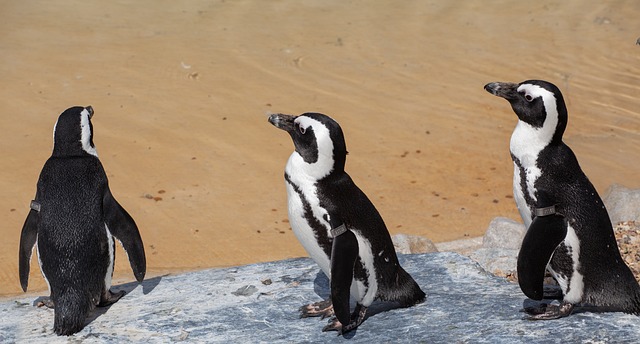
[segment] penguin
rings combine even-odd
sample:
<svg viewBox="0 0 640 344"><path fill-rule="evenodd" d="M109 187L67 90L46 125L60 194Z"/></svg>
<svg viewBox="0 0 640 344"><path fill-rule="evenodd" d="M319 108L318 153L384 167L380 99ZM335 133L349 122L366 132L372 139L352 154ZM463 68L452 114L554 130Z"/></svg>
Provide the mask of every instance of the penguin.
<svg viewBox="0 0 640 344"><path fill-rule="evenodd" d="M519 284L524 294L532 300L548 299L549 295L544 293L543 281L547 270L558 283L562 292L558 298L560 303L541 304L541 307L526 309L529 319L536 320L554 319L569 316L577 305L596 311L610 311L640 314L640 288L632 273L621 257L607 210L596 190L582 170L574 153L563 141L563 134L567 125L567 110L561 91L549 81L529 80L518 84L501 82L485 84L485 90L508 101L519 120L510 138L510 151L514 166L513 191L518 210L527 229L517 260L517 269Z"/></svg>
<svg viewBox="0 0 640 344"><path fill-rule="evenodd" d="M84 107L76 106L65 110L59 117L54 127L54 145L52 154L43 167L37 183L37 191L22 229L19 250L19 276L23 291L27 291L31 256L35 245L41 271L49 289L50 296L43 304L54 309L54 332L58 335L71 335L81 330L89 313L97 306L103 307L114 303L124 295L124 291L114 293L110 291L115 255L115 245L114 238L118 239L127 253L132 270L138 283L143 280L146 270L146 260L142 240L134 220L116 200L110 191L106 174L97 154L93 141L93 127L91 121L94 112L91 106Z"/></svg>
<svg viewBox="0 0 640 344"><path fill-rule="evenodd" d="M332 317L322 331L338 331L339 335L354 329L363 322L367 309L374 300L395 301L402 307L408 307L421 302L425 299L425 294L411 276L400 265L391 238L382 218L372 203L345 171L347 150L342 130L338 123L328 116L318 113L305 113L298 116L274 114L269 117L269 123L289 133L293 141L295 148L286 165L284 174L288 198L288 213L290 224L295 235L310 256L330 279L331 294L330 299L301 307L302 317L313 316ZM351 313L349 301L352 295L356 302L355 310Z"/></svg>

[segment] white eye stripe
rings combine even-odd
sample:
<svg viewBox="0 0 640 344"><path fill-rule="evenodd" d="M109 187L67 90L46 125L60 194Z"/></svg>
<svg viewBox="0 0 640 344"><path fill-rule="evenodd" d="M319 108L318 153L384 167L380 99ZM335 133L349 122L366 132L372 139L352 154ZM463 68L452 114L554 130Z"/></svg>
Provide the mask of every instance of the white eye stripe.
<svg viewBox="0 0 640 344"><path fill-rule="evenodd" d="M312 126L312 124L306 123L301 123L305 120L302 118L297 118L294 123L297 127L299 132L304 135L305 134L308 127Z"/></svg>
<svg viewBox="0 0 640 344"><path fill-rule="evenodd" d="M95 148L91 144L91 139L92 135L90 123L90 113L85 108L81 113L81 119L80 123L81 129L81 143L84 151L88 153L97 157L97 152Z"/></svg>
<svg viewBox="0 0 640 344"><path fill-rule="evenodd" d="M322 178L330 173L334 169L333 152L334 146L330 137L330 133L328 128L318 120L304 116L299 116L294 122L298 126L297 130L306 132L310 127L315 138L315 142L318 152L318 160L314 163L306 163L297 152L293 153L287 166L287 172L290 175L296 175L301 172L317 180Z"/></svg>

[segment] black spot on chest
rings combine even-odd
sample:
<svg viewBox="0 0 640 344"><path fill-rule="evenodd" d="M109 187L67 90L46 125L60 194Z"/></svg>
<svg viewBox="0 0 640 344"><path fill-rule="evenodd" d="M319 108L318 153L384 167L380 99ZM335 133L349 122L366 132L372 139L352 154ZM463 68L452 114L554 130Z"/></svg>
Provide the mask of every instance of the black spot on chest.
<svg viewBox="0 0 640 344"><path fill-rule="evenodd" d="M303 208L303 217L312 230L315 238L319 245L328 257L331 257L332 239L328 236L326 228L313 214L313 210L310 202L302 191L299 186L295 184L287 173L285 173L285 180L299 196L301 200Z"/></svg>
<svg viewBox="0 0 640 344"><path fill-rule="evenodd" d="M530 195L527 185L527 174L525 169L522 165L519 159L512 154L511 156L513 161L516 165L518 167L518 171L520 180L520 184L519 186L523 194L524 199L527 205L532 206L535 202Z"/></svg>

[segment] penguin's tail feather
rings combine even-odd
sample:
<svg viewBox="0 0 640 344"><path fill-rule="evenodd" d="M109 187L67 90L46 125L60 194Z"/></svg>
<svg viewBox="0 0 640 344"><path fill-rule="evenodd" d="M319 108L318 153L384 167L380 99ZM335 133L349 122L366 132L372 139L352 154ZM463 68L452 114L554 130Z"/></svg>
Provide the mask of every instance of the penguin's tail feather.
<svg viewBox="0 0 640 344"><path fill-rule="evenodd" d="M607 280L608 284L604 285L599 285L592 287L586 292L586 296L581 305L587 309L597 312L623 312L640 316L640 286L632 273L629 269L625 269L617 273L618 278Z"/></svg>
<svg viewBox="0 0 640 344"><path fill-rule="evenodd" d="M89 313L94 306L91 301L91 296L78 290L67 289L60 294L54 301L54 332L60 336L62 335L69 336L82 330Z"/></svg>
<svg viewBox="0 0 640 344"><path fill-rule="evenodd" d="M426 297L425 293L421 289L415 281L402 267L399 266L394 281L390 284L388 289L384 292L382 294L380 298L384 301L395 301L400 303L402 307L409 307L424 301Z"/></svg>
<svg viewBox="0 0 640 344"><path fill-rule="evenodd" d="M632 299L628 304L627 310L623 310L627 313L633 314L639 316L640 316L640 290L636 289L636 290Z"/></svg>

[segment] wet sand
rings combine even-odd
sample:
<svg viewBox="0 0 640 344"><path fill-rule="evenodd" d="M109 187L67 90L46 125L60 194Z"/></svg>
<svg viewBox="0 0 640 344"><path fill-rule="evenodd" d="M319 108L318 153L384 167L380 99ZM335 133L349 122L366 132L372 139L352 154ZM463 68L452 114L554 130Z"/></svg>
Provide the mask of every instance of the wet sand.
<svg viewBox="0 0 640 344"><path fill-rule="evenodd" d="M640 47L634 44L640 35L640 2L604 1L590 7L579 1L525 3L505 1L441 2L243 1L191 1L184 3L145 0L133 2L34 1L2 3L0 83L4 101L0 103L0 193L0 296L21 292L16 268L19 235L41 169L52 149L51 131L59 113L73 105L93 105L94 142L109 177L112 193L137 221L146 247L149 275L281 259L306 255L288 227L283 168L293 148L289 136L267 124L267 114L278 112L297 114L310 111L327 113L343 126L348 148L347 171L378 207L391 233L417 234L439 242L480 235L496 215L519 219L511 194L512 165L507 144L516 119L507 102L483 91L486 82L544 79L559 85L569 106L569 125L564 140L574 149L585 171L602 195L611 183L640 188ZM118 248L115 281L133 281L123 250ZM33 256L30 291L47 289Z"/></svg>

